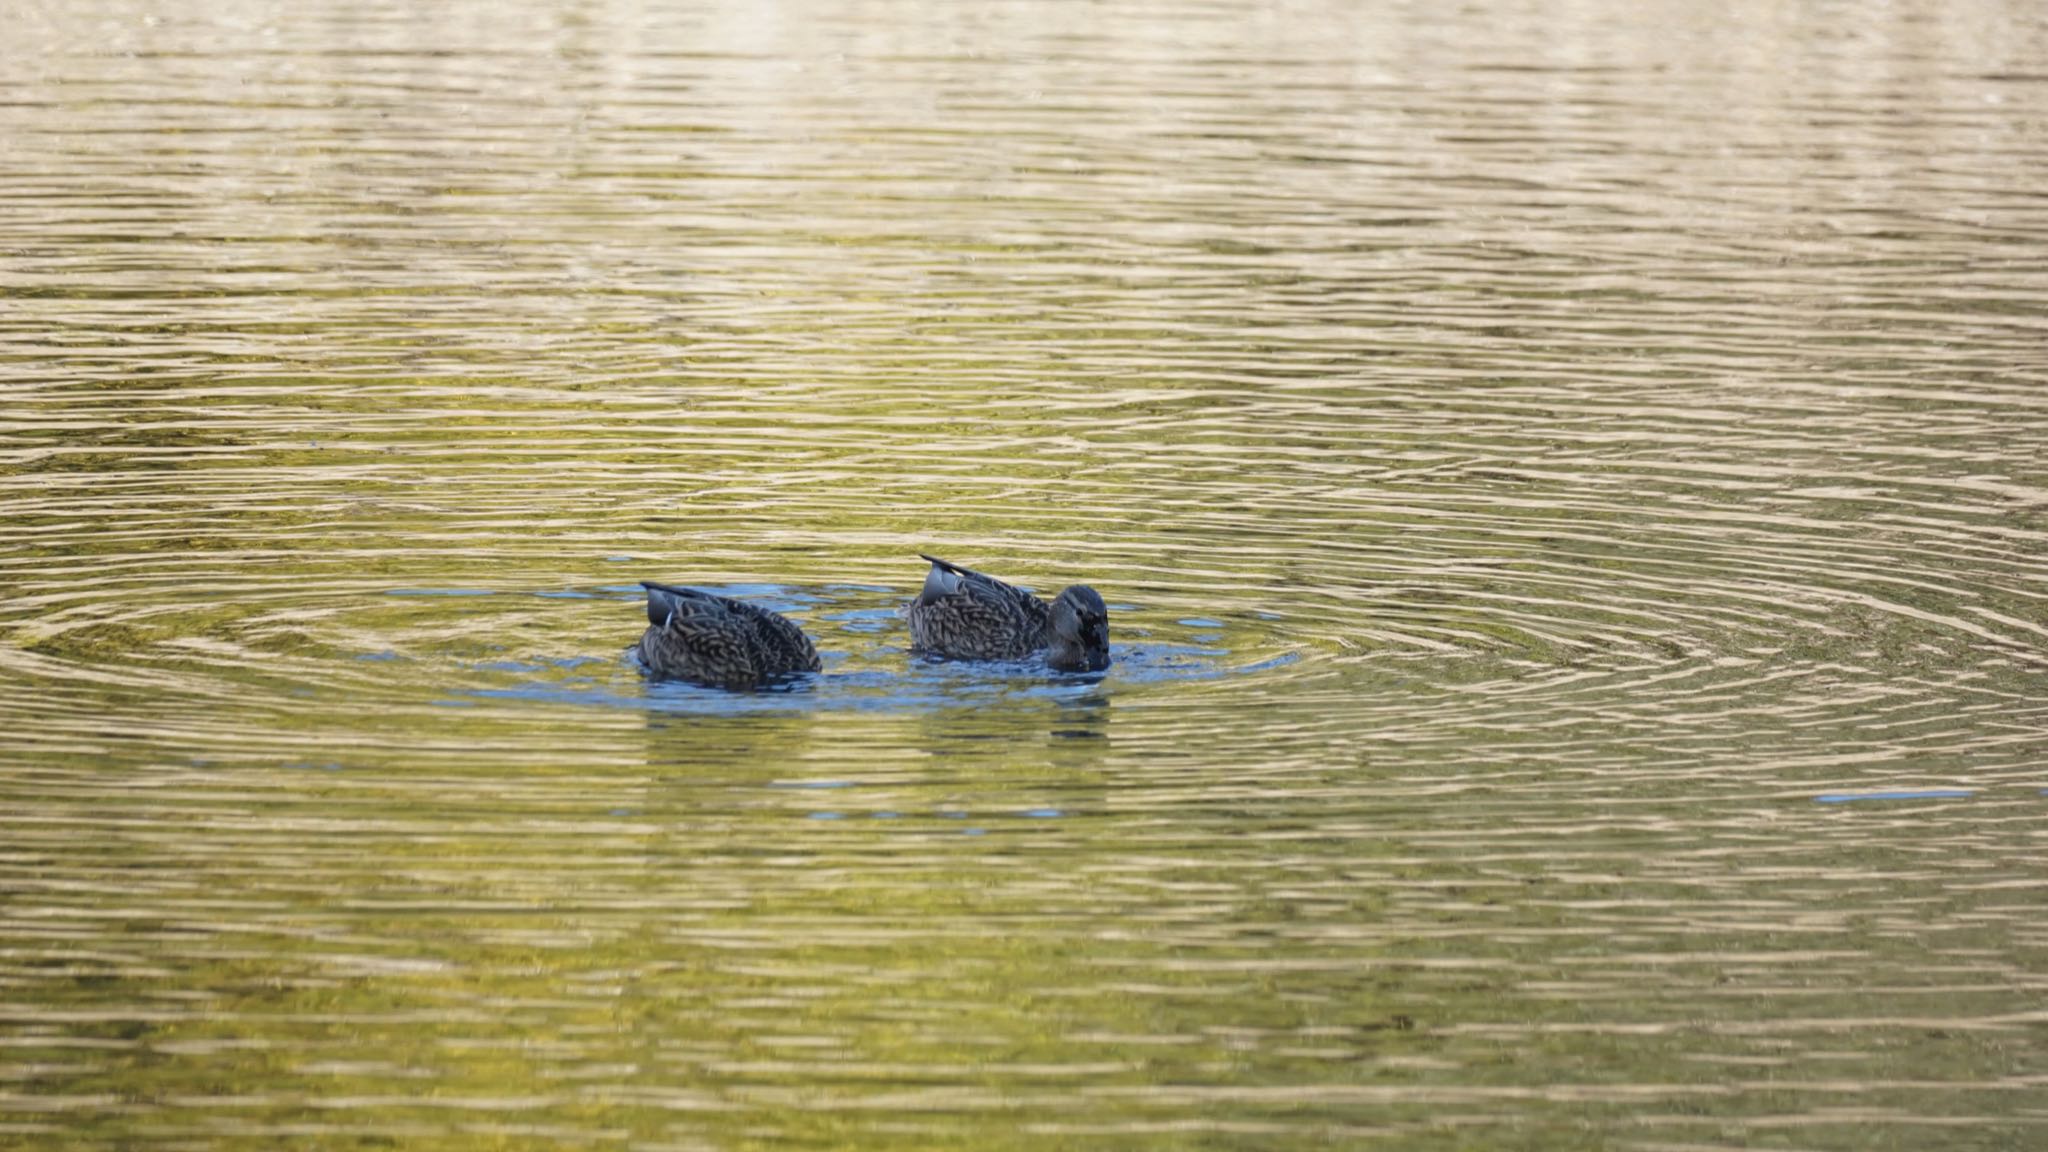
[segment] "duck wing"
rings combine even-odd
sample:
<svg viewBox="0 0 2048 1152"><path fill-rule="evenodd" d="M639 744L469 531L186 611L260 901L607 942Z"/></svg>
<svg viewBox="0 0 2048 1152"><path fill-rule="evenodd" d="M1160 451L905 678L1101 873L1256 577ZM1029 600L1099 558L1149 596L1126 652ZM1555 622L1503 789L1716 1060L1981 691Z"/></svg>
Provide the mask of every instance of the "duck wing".
<svg viewBox="0 0 2048 1152"><path fill-rule="evenodd" d="M648 595L649 636L643 642L643 652L659 649L674 655L668 662L684 669L688 678L738 683L805 671L817 671L821 665L812 642L795 623L767 608L700 590L642 581Z"/></svg>
<svg viewBox="0 0 2048 1152"><path fill-rule="evenodd" d="M1033 607L1044 612L1044 604L1032 593L991 576L924 554L918 554L933 565L920 596L920 600L935 600L954 595L965 595L979 602L994 605L1015 604L1029 613Z"/></svg>
<svg viewBox="0 0 2048 1152"><path fill-rule="evenodd" d="M971 659L1010 659L1022 657L1044 646L1044 637L1050 613L1044 602L1029 592L988 575L927 555L919 554L933 565L923 588L910 610L914 647L951 657Z"/></svg>

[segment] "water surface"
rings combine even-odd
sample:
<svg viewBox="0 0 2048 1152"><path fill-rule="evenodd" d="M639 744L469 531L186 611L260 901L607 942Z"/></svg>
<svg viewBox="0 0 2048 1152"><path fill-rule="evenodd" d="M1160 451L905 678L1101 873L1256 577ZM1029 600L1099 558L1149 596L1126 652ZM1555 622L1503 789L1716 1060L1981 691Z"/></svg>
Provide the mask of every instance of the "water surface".
<svg viewBox="0 0 2048 1152"><path fill-rule="evenodd" d="M2036 4L1209 4L859 3L666 7L606 2L163 6L110 1L17 13L0 53L0 1143L23 1147L780 1147L2021 1148L2048 1141L2048 935L2040 917L2048 799L2048 22ZM923 550L1049 590L1085 579L1110 600L1119 663L1101 679L911 662L897 607L923 579ZM642 626L637 579L723 586L789 609L829 654L818 681L761 697L646 686L620 656Z"/></svg>

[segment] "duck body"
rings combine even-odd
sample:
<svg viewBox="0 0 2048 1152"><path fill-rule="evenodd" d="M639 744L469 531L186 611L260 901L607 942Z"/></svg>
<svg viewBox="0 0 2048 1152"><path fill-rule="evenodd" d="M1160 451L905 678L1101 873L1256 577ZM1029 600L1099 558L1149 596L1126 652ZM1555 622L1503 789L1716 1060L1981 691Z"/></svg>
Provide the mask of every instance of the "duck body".
<svg viewBox="0 0 2048 1152"><path fill-rule="evenodd" d="M652 678L678 680L714 687L748 689L796 674L818 671L822 666L812 642L794 622L758 605L698 590L645 581L649 626L634 648L642 667Z"/></svg>
<svg viewBox="0 0 2048 1152"><path fill-rule="evenodd" d="M920 554L932 566L919 596L907 609L914 652L959 660L1017 660L1046 650L1048 664L1058 671L1100 671L1109 665L1107 609L1097 592L1081 584L1064 589L1050 605L1024 589L932 556Z"/></svg>

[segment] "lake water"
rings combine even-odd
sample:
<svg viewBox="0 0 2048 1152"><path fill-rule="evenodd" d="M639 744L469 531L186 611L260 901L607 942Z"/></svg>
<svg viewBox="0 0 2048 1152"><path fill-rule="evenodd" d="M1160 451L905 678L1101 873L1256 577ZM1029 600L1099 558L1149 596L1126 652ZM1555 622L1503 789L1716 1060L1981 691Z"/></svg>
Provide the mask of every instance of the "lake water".
<svg viewBox="0 0 2048 1152"><path fill-rule="evenodd" d="M0 70L0 1145L27 1149L230 1148L2025 1148L2048 1142L2048 13L2036 2L1019 3L156 4L108 0L11 12ZM925 550L1047 590L1085 580L1110 601L1117 664L1100 680L910 661L899 608L923 579ZM823 677L791 691L739 696L644 683L621 656L642 628L638 579L716 586L790 610L827 653Z"/></svg>

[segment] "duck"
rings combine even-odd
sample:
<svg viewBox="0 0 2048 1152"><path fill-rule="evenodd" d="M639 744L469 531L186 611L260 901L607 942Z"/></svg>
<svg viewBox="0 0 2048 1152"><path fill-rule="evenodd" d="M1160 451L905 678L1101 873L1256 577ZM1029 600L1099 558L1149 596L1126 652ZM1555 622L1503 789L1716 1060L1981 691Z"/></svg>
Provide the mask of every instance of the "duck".
<svg viewBox="0 0 2048 1152"><path fill-rule="evenodd" d="M750 689L792 676L820 671L821 663L812 640L797 625L776 612L746 602L692 588L642 581L646 593L649 625L633 651L649 677L731 689Z"/></svg>
<svg viewBox="0 0 2048 1152"><path fill-rule="evenodd" d="M906 609L915 653L964 660L1015 660L1045 651L1048 666L1060 672L1097 672L1109 667L1107 607L1099 593L1084 584L1063 588L1049 605L1031 593L990 576L923 553L918 554L931 565L921 593Z"/></svg>

